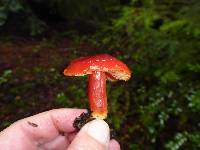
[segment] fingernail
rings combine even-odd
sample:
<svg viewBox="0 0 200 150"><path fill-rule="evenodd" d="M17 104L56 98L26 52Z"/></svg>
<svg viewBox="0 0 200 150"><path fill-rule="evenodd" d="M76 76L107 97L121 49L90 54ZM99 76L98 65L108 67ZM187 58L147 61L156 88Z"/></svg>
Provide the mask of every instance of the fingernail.
<svg viewBox="0 0 200 150"><path fill-rule="evenodd" d="M104 121L99 119L96 119L86 124L83 128L85 128L82 130L86 130L87 133L92 137L99 142L104 145L108 145L110 138L110 132L108 124Z"/></svg>

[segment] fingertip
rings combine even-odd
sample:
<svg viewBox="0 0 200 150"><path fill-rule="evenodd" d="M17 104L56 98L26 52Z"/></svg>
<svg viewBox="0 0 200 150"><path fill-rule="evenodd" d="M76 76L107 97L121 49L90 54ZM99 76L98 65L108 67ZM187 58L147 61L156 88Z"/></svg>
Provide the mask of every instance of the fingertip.
<svg viewBox="0 0 200 150"><path fill-rule="evenodd" d="M96 119L88 123L84 126L83 125L82 131L86 132L89 135L100 143L104 145L108 145L110 138L110 130L108 125L104 120L98 119Z"/></svg>
<svg viewBox="0 0 200 150"><path fill-rule="evenodd" d="M119 142L118 143L115 139L111 139L113 140L110 140L109 146L109 150L120 150L121 148Z"/></svg>
<svg viewBox="0 0 200 150"><path fill-rule="evenodd" d="M108 124L105 121L96 119L92 121L91 121L82 127L82 128L76 136L72 142L69 147L70 150L77 150L81 148L83 150L91 150L95 149L102 150L108 149L110 138L110 132Z"/></svg>

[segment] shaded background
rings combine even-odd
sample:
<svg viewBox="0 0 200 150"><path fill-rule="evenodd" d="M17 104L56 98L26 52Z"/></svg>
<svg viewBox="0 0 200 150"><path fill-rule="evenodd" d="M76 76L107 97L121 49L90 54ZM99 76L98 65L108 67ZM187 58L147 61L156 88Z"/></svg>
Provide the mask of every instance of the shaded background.
<svg viewBox="0 0 200 150"><path fill-rule="evenodd" d="M200 149L200 27L200 0L192 0L188 1L184 0L109 0L105 1L95 0L49 0L48 2L44 0L0 0L0 128L1 130L17 120L49 109L67 107L88 108L87 91L87 77L64 77L63 70L71 60L78 57L102 53L107 53L112 55L123 61L130 67L133 72L133 77L127 82L107 83L107 92L109 103L109 114L108 121L113 127L117 133L117 138L120 142L123 149L127 149L140 150L144 149L153 150L177 150L186 149L195 150Z"/></svg>

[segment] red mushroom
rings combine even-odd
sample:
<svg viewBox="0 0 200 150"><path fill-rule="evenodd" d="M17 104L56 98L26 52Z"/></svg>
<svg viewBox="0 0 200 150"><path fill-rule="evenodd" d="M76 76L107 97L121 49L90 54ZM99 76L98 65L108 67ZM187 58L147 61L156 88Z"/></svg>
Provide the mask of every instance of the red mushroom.
<svg viewBox="0 0 200 150"><path fill-rule="evenodd" d="M102 54L98 55L86 57L83 57L76 59L73 61L71 63L64 71L64 75L67 76L85 76L83 75L89 74L88 85L88 93L90 108L92 112L92 117L101 119L105 119L107 116L107 106L106 85L106 81L107 79L111 81L121 80L128 81L131 76L131 72L129 68L124 63L117 59L107 54Z"/></svg>

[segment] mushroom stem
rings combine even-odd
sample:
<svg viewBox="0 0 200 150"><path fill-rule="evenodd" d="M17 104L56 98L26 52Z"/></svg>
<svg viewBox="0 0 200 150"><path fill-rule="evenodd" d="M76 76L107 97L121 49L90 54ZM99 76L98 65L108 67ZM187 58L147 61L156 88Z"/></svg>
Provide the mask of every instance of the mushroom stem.
<svg viewBox="0 0 200 150"><path fill-rule="evenodd" d="M100 71L93 71L92 74L89 75L88 86L88 93L90 108L92 112L92 116L95 118L101 119L105 119L107 116L107 104L106 87L106 74L104 72Z"/></svg>

